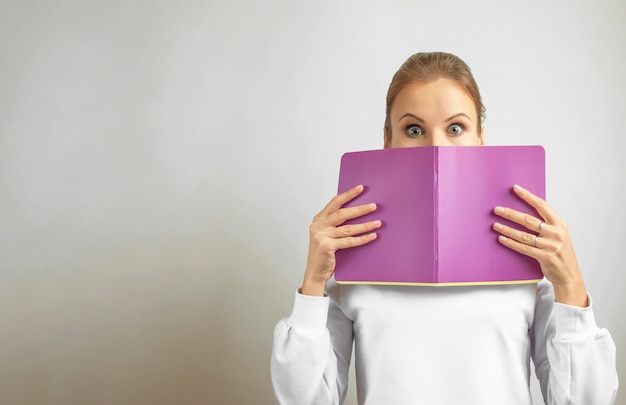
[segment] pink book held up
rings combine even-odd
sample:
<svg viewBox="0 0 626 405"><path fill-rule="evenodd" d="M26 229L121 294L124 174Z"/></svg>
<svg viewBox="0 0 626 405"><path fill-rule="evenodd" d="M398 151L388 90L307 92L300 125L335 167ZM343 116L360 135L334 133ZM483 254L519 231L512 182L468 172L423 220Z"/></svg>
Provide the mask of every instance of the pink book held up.
<svg viewBox="0 0 626 405"><path fill-rule="evenodd" d="M497 221L523 230L519 225L510 223L492 213L495 206L504 206L539 217L534 210L513 193L512 186L518 184L545 199L545 150L540 146L448 146L399 148L346 153L342 156L338 189L340 193L362 183L365 187L364 192L345 207L375 202L378 208L375 212L348 222L359 223L377 219L383 221L376 240L364 246L336 251L335 279L338 283L410 285L469 285L531 283L539 281L543 277L538 263L533 259L508 249L497 241L498 234L492 230L493 223Z"/></svg>

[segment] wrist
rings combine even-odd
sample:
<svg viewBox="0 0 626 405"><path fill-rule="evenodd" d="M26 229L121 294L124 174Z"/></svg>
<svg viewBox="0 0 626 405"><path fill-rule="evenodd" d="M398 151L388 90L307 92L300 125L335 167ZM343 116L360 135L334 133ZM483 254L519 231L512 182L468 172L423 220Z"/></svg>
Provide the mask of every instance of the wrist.
<svg viewBox="0 0 626 405"><path fill-rule="evenodd" d="M300 293L304 295L317 296L324 296L325 292L326 280L319 280L311 278L305 276L302 286L300 289Z"/></svg>
<svg viewBox="0 0 626 405"><path fill-rule="evenodd" d="M584 283L580 282L572 285L561 285L555 284L554 287L555 297L555 301L563 304L575 306L580 307L586 307L589 305L587 292Z"/></svg>

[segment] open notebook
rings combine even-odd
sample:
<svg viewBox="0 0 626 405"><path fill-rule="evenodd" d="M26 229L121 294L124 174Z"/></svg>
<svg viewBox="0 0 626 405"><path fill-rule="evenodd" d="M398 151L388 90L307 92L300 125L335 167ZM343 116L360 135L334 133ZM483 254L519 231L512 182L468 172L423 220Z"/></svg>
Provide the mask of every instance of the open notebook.
<svg viewBox="0 0 626 405"><path fill-rule="evenodd" d="M376 219L382 220L377 239L364 246L336 251L336 282L345 283L427 285L461 285L531 283L543 278L537 261L508 249L497 241L498 234L491 228L496 221L521 229L519 225L511 223L493 214L494 207L499 205L538 216L534 210L513 193L512 186L518 184L545 199L545 150L540 146L494 146L458 147L446 146L387 149L347 153L342 156L338 190L340 193L360 184L365 186L364 192L345 206L353 206L373 202L377 203L378 211L349 222L358 223Z"/></svg>

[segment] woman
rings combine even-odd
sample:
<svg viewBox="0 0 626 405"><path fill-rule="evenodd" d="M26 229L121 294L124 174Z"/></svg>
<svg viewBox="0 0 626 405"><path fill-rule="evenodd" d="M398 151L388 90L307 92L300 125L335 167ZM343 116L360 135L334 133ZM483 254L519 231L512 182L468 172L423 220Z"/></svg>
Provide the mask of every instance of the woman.
<svg viewBox="0 0 626 405"><path fill-rule="evenodd" d="M514 186L515 193L538 212L537 218L505 207L494 207L495 214L526 227L526 233L497 223L493 224L494 234L505 247L538 260L545 278L539 284L449 287L418 287L355 285L337 285L332 278L337 250L357 247L374 241L381 221L371 221L355 225L341 225L346 221L376 211L375 202L351 208L341 208L364 190L361 185L335 197L312 221L307 265L302 286L297 292L292 314L277 324L272 355L272 379L277 404L339 404L343 402L348 382L348 371L354 343L359 404L532 404L529 386L531 357L547 404L612 404L617 390L615 346L608 331L596 327L591 305L565 223L545 201L518 186ZM476 84L467 65L454 55L442 53L420 53L410 57L394 76L388 91L384 138L384 148L444 145L484 145L484 107Z"/></svg>

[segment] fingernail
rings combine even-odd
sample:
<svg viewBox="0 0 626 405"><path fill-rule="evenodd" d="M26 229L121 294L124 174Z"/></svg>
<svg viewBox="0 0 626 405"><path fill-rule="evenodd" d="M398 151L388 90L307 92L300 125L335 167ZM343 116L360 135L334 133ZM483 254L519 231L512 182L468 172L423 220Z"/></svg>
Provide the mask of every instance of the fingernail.
<svg viewBox="0 0 626 405"><path fill-rule="evenodd" d="M380 220L376 220L372 222L372 225L375 226L379 227L381 225L381 221Z"/></svg>
<svg viewBox="0 0 626 405"><path fill-rule="evenodd" d="M514 190L520 192L524 190L521 186L517 185L514 185Z"/></svg>
<svg viewBox="0 0 626 405"><path fill-rule="evenodd" d="M495 223L494 224L494 229L499 230L501 230L503 227L503 225L497 222Z"/></svg>
<svg viewBox="0 0 626 405"><path fill-rule="evenodd" d="M375 203L370 203L369 205L368 203L368 208L371 209L376 209L377 207Z"/></svg>
<svg viewBox="0 0 626 405"><path fill-rule="evenodd" d="M508 238L502 235L501 235L498 237L499 241L504 242L505 242L509 239Z"/></svg>
<svg viewBox="0 0 626 405"><path fill-rule="evenodd" d="M499 206L498 206L496 207L495 207L494 211L497 213L504 213L504 211L505 211L503 207Z"/></svg>

